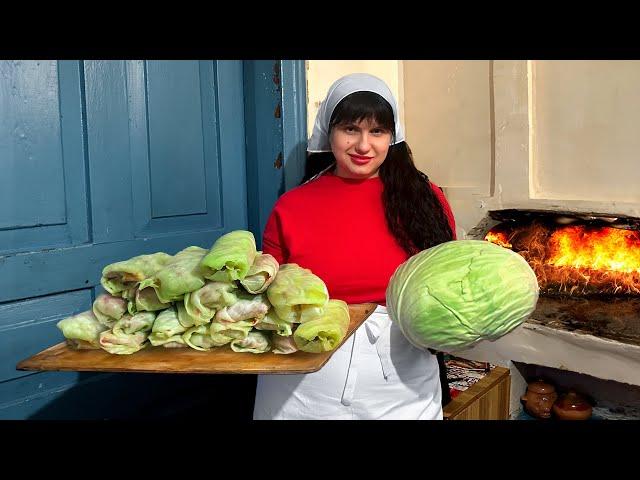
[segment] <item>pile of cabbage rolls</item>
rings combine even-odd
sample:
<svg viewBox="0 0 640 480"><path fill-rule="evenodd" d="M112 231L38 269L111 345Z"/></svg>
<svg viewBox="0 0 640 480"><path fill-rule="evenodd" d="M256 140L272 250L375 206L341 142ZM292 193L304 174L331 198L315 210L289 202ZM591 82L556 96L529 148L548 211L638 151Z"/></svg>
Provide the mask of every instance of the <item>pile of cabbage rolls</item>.
<svg viewBox="0 0 640 480"><path fill-rule="evenodd" d="M162 252L138 256L106 266L102 272L101 283L107 293L99 295L93 303L92 309L62 320L57 325L71 347L78 349L102 349L112 354L132 354L150 345L168 348L190 348L206 351L227 345L235 352L290 354L298 350L315 353L334 350L346 336L350 320L347 303L330 298L325 283L310 271L293 263L280 265L273 256L257 251L254 237L251 232L239 230L222 235L209 250L192 245L172 256Z"/></svg>

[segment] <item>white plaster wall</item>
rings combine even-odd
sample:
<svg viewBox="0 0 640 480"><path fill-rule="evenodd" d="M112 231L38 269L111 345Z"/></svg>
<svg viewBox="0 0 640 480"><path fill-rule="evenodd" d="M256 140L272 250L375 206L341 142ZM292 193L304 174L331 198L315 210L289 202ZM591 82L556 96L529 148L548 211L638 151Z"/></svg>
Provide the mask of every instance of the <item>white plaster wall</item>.
<svg viewBox="0 0 640 480"><path fill-rule="evenodd" d="M640 203L640 137L638 128L640 117L640 61L534 61L529 67L532 122L530 126L533 142L530 154L531 174L531 197L565 200L592 200Z"/></svg>
<svg viewBox="0 0 640 480"><path fill-rule="evenodd" d="M493 208L535 208L625 214L640 217L640 136L636 132L640 119L640 61L490 61L403 61L405 115L408 141L416 154L416 162L434 181L444 187L463 235Z"/></svg>
<svg viewBox="0 0 640 480"><path fill-rule="evenodd" d="M489 194L491 175L491 138L492 128L491 119L489 61L403 61L407 141L413 152L417 166L428 174L434 182L446 187L477 187Z"/></svg>

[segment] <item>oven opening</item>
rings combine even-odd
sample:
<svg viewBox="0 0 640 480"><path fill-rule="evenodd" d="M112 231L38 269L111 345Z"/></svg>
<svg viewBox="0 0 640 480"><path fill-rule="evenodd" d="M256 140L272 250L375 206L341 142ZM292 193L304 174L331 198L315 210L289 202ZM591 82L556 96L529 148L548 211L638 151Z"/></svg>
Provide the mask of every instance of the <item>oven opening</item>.
<svg viewBox="0 0 640 480"><path fill-rule="evenodd" d="M501 210L490 212L491 225L484 229L478 237L512 250L523 256L535 272L540 288L538 305L528 321L557 329L590 335L629 344L640 345L640 219L631 217L564 212L560 213L529 210Z"/></svg>

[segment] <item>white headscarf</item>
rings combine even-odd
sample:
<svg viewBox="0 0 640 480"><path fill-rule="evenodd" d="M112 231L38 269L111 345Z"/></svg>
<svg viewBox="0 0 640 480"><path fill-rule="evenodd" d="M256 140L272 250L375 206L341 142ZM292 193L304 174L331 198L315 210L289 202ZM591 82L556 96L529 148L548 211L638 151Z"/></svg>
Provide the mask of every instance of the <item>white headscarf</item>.
<svg viewBox="0 0 640 480"><path fill-rule="evenodd" d="M312 134L307 147L307 152L331 152L329 137L329 125L331 117L335 108L340 101L352 93L360 91L370 91L378 94L386 100L392 107L395 124L395 135L392 141L392 145L404 141L404 134L398 116L397 103L391 91L384 81L377 77L366 73L354 73L340 78L329 88L326 99L322 101L317 114Z"/></svg>

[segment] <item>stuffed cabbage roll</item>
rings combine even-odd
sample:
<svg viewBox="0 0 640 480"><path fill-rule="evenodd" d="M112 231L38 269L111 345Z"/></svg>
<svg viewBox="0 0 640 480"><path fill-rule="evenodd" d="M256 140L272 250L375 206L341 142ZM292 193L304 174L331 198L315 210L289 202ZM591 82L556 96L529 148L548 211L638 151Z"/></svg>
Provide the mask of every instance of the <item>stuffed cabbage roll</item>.
<svg viewBox="0 0 640 480"><path fill-rule="evenodd" d="M183 340L191 347L197 350L206 351L218 346L209 333L209 325L201 325L189 328L183 335Z"/></svg>
<svg viewBox="0 0 640 480"><path fill-rule="evenodd" d="M111 331L106 331L100 334L100 347L106 351L113 354L131 354L143 349L148 343L146 342L157 314L153 312L142 312L132 316L126 314L114 325Z"/></svg>
<svg viewBox="0 0 640 480"><path fill-rule="evenodd" d="M281 265L273 282L268 288L266 293L270 302L274 308L275 312L281 319L291 323L300 323L321 314L329 298L327 288L323 281L309 270L301 267L294 263Z"/></svg>
<svg viewBox="0 0 640 480"><path fill-rule="evenodd" d="M272 255L259 252L244 279L240 280L241 285L250 293L255 294L263 293L274 280L279 268L279 264L275 258Z"/></svg>
<svg viewBox="0 0 640 480"><path fill-rule="evenodd" d="M175 307L177 311L177 317L179 322L183 327L188 328L195 326L200 326L196 324L196 318L191 316L186 309L183 301L179 301L174 303Z"/></svg>
<svg viewBox="0 0 640 480"><path fill-rule="evenodd" d="M255 239L251 232L242 230L236 230L223 235L216 240L207 254L202 260L201 267L206 278L215 281L230 282L244 279L253 263L257 253Z"/></svg>
<svg viewBox="0 0 640 480"><path fill-rule="evenodd" d="M255 330L248 333L247 337L243 339L235 339L230 344L232 350L236 352L265 353L269 351L271 347L269 339L269 335Z"/></svg>
<svg viewBox="0 0 640 480"><path fill-rule="evenodd" d="M349 327L350 319L348 307L344 301L332 299L325 306L323 314L305 322L299 325L293 334L294 341L298 349L306 352L315 353L319 353L329 351L335 349L342 341L345 337Z"/></svg>
<svg viewBox="0 0 640 480"><path fill-rule="evenodd" d="M244 339L252 329L252 321L238 321L240 322L222 324L217 322L212 322L210 326L210 334L215 343L223 345L235 339Z"/></svg>
<svg viewBox="0 0 640 480"><path fill-rule="evenodd" d="M100 349L100 334L109 328L100 322L92 311L89 310L59 321L56 325L62 332L69 346L75 349Z"/></svg>
<svg viewBox="0 0 640 480"><path fill-rule="evenodd" d="M194 319L194 324L199 325L209 323L217 311L225 307L235 303L239 300L236 295L238 288L234 283L224 282L207 282L204 286L194 292L186 293L184 297L184 305L189 315Z"/></svg>
<svg viewBox="0 0 640 480"><path fill-rule="evenodd" d="M107 327L112 328L116 321L120 320L127 311L127 302L125 299L107 294L100 294L93 303L92 310L98 321Z"/></svg>
<svg viewBox="0 0 640 480"><path fill-rule="evenodd" d="M292 335L292 330L293 324L285 320L280 319L275 313L274 309L272 307L267 313L265 317L255 324L255 329L260 330L267 330L272 331L279 336L288 336Z"/></svg>
<svg viewBox="0 0 640 480"><path fill-rule="evenodd" d="M209 325L210 331L210 337L215 347L223 346L231 342L234 338L224 334L228 332L226 326L214 322Z"/></svg>
<svg viewBox="0 0 640 480"><path fill-rule="evenodd" d="M289 354L298 351L298 349L295 343L293 335L289 336L284 336L273 334L271 337L272 349L272 353L277 354Z"/></svg>
<svg viewBox="0 0 640 480"><path fill-rule="evenodd" d="M146 346L146 342L147 334L142 332L131 335L117 335L110 331L106 331L100 334L100 347L109 353L114 354L131 354L140 350Z"/></svg>
<svg viewBox="0 0 640 480"><path fill-rule="evenodd" d="M158 300L163 303L167 303L183 299L185 293L196 291L206 284L198 265L208 250L195 246L190 246L177 253L163 268L158 271L151 277L144 280L140 283L139 289L142 290L148 287L152 287L156 292Z"/></svg>
<svg viewBox="0 0 640 480"><path fill-rule="evenodd" d="M175 336L178 338L175 338L171 341L163 344L162 347L165 348L185 348L189 346L184 342L184 339L180 336Z"/></svg>
<svg viewBox="0 0 640 480"><path fill-rule="evenodd" d="M151 331L156 318L156 312L141 312L132 316L126 315L115 324L112 329L116 335L132 335L140 332L149 334Z"/></svg>
<svg viewBox="0 0 640 480"><path fill-rule="evenodd" d="M261 294L255 295L251 295L240 292L238 295L238 301L232 305L221 309L216 313L214 318L217 323L230 323L247 320L251 320L253 325L263 319L269 310L270 305L266 296Z"/></svg>
<svg viewBox="0 0 640 480"><path fill-rule="evenodd" d="M150 286L143 289L137 288L133 299L128 302L128 312L133 315L138 312L145 311L158 311L171 307L171 302L165 303L160 301L154 288Z"/></svg>
<svg viewBox="0 0 640 480"><path fill-rule="evenodd" d="M122 296L122 291L129 291L137 286L142 281L150 277L168 263L171 260L172 256L162 252L158 252L153 254L136 256L128 260L114 263L103 268L101 282L106 291L115 296Z"/></svg>
<svg viewBox="0 0 640 480"><path fill-rule="evenodd" d="M136 284L136 286L128 288L120 292L121 297L126 300L130 301L134 301L135 299L136 292L138 291L138 287Z"/></svg>
<svg viewBox="0 0 640 480"><path fill-rule="evenodd" d="M176 342L183 345L185 344L182 335L187 329L178 322L177 309L173 306L158 314L153 324L151 332L148 338L152 346L158 346L167 344L172 342Z"/></svg>

